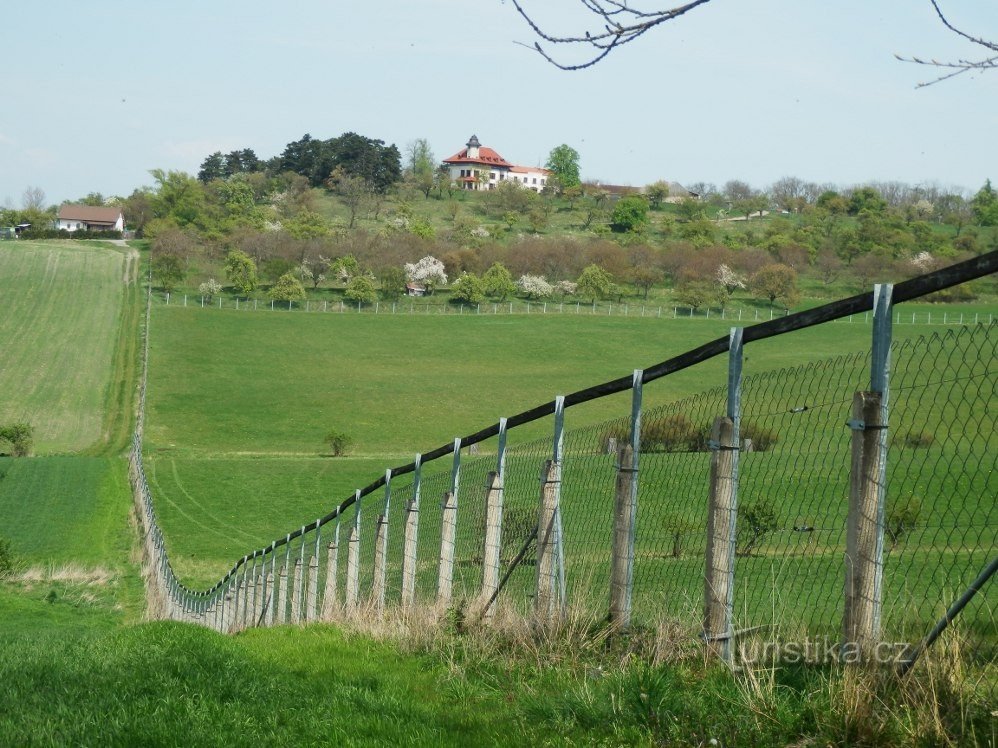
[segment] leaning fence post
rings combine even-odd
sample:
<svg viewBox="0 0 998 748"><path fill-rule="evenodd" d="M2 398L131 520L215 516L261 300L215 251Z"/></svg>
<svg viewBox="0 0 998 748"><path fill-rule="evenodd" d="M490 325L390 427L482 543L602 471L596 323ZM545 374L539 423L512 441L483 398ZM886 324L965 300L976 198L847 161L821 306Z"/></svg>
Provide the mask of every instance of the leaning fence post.
<svg viewBox="0 0 998 748"><path fill-rule="evenodd" d="M501 557L501 538L503 503L503 488L499 472L489 472L487 479L485 518L485 531L483 553L483 577L480 598L483 604L487 603L497 591L499 582ZM485 610L484 617L491 617L493 609L491 605Z"/></svg>
<svg viewBox="0 0 998 748"><path fill-rule="evenodd" d="M451 603L453 588L453 574L456 528L456 521L457 503L454 493L448 491L443 494L441 540L438 573L437 605L442 609L447 608Z"/></svg>
<svg viewBox="0 0 998 748"><path fill-rule="evenodd" d="M630 625L632 596L634 555L640 446L643 370L635 370L633 374L630 444L625 445L619 450L614 510L614 528L611 566L610 621L618 627L626 628Z"/></svg>
<svg viewBox="0 0 998 748"><path fill-rule="evenodd" d="M542 471L538 522L535 600L534 611L537 622L543 625L554 621L557 613L556 595L557 575L556 550L556 520L558 495L556 490L557 484L558 468L553 460L546 460Z"/></svg>
<svg viewBox="0 0 998 748"><path fill-rule="evenodd" d="M735 530L736 510L733 474L736 445L734 438L734 425L732 419L720 416L714 422L711 434L712 457L708 513L705 588L704 639L715 653L728 661L731 651L731 606L734 566L734 549L731 539Z"/></svg>

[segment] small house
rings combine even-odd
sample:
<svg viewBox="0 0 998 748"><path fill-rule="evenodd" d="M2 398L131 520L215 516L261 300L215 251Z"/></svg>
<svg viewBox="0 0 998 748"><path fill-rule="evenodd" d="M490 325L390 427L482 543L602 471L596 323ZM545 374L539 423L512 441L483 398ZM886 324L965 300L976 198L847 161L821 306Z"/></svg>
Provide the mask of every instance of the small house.
<svg viewBox="0 0 998 748"><path fill-rule="evenodd" d="M109 207L68 204L62 204L59 209L56 228L71 232L80 231L124 231L124 218L120 207Z"/></svg>

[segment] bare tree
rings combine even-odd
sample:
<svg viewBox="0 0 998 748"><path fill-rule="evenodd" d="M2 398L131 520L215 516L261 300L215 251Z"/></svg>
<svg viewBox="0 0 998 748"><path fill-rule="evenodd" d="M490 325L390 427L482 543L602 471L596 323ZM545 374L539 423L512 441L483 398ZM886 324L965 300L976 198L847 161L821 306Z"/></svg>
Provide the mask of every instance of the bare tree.
<svg viewBox="0 0 998 748"><path fill-rule="evenodd" d="M46 195L44 190L38 187L30 186L24 190L22 197L22 208L27 211L30 210L41 212L45 210Z"/></svg>
<svg viewBox="0 0 998 748"><path fill-rule="evenodd" d="M657 26L677 18L706 3L711 0L694 0L675 7L645 10L630 7L627 0L577 0L585 9L595 16L597 28L566 36L554 35L543 30L523 6L523 0L509 0L541 40L551 45L573 45L591 48L591 56L579 64L566 64L559 62L537 41L532 46L548 62L562 70L581 70L595 65L616 48L633 41ZM918 88L930 85L969 71L985 71L998 68L998 43L968 33L952 25L940 8L937 0L929 0L942 24L953 33L993 54L975 60L965 59L943 61L895 55L901 61L946 69L950 71L930 81L919 83Z"/></svg>
<svg viewBox="0 0 998 748"><path fill-rule="evenodd" d="M936 0L929 0L940 20L947 29L966 40L987 50L992 53L996 53L977 60L961 59L945 61L895 55L896 58L902 61L949 70L949 72L942 74L936 78L919 84L915 87L925 87L948 79L960 74L972 71L985 71L998 68L998 42L990 41L967 33L953 26L943 13Z"/></svg>
<svg viewBox="0 0 998 748"><path fill-rule="evenodd" d="M643 11L630 7L625 0L578 0L595 17L599 28L572 36L558 36L545 32L524 9L521 0L511 0L512 4L536 34L544 41L554 45L586 45L592 47L592 56L588 60L578 64L563 64L557 61L537 42L532 47L551 64L563 70L579 70L593 66L618 47L633 41L655 27L679 17L699 6L707 4L711 0L694 0L672 8L647 11Z"/></svg>

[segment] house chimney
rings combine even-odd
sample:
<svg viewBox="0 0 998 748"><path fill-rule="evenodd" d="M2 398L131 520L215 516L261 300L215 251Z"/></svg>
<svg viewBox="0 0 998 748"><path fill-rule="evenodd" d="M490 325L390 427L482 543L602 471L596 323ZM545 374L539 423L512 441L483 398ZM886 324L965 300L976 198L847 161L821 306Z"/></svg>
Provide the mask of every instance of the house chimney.
<svg viewBox="0 0 998 748"><path fill-rule="evenodd" d="M472 135L467 144L467 157L473 159L479 159L479 153L480 143L476 135Z"/></svg>

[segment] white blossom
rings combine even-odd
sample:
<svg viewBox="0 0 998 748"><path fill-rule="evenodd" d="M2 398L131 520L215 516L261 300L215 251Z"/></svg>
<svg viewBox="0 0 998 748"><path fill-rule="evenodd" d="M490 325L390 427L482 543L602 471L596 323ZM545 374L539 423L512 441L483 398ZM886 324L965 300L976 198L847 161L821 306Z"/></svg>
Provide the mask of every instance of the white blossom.
<svg viewBox="0 0 998 748"><path fill-rule="evenodd" d="M484 226L480 226L475 228L470 231L470 235L475 238L488 238L490 235L488 230Z"/></svg>
<svg viewBox="0 0 998 748"><path fill-rule="evenodd" d="M923 273L931 271L935 265L935 258L927 251L922 251L910 259L910 264L915 267L918 271Z"/></svg>
<svg viewBox="0 0 998 748"><path fill-rule="evenodd" d="M427 256L415 263L406 263L404 269L408 280L412 282L421 283L425 285L444 285L448 282L444 264L432 256Z"/></svg>
<svg viewBox="0 0 998 748"><path fill-rule="evenodd" d="M545 298L550 297L553 291L552 285L542 276L525 274L520 277L516 283L517 289L529 298Z"/></svg>
<svg viewBox="0 0 998 748"><path fill-rule="evenodd" d="M198 290L201 295L211 297L219 293L222 289L221 284L213 278L209 278L209 280L200 284Z"/></svg>
<svg viewBox="0 0 998 748"><path fill-rule="evenodd" d="M569 280L561 280L554 284L554 290L559 294L563 296L570 296L575 294L577 290L577 283Z"/></svg>
<svg viewBox="0 0 998 748"><path fill-rule="evenodd" d="M715 278L718 283L724 287L729 294L738 289L744 289L746 286L745 278L739 275L727 265L722 263L718 267Z"/></svg>

